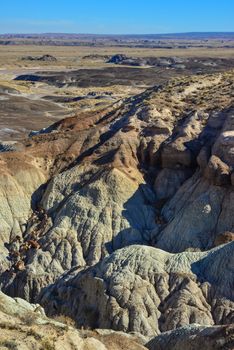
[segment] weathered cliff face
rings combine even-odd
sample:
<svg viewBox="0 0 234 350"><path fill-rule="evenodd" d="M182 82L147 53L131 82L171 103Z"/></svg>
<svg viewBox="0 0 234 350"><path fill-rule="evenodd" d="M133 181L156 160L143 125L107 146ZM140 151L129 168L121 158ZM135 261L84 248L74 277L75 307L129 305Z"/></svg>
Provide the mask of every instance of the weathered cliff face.
<svg viewBox="0 0 234 350"><path fill-rule="evenodd" d="M233 72L214 75L185 78L169 82L166 86L152 88L139 95L123 100L104 110L68 118L51 126L45 134L37 135L25 141L18 152L5 152L1 154L2 174L7 174L0 184L0 193L4 193L0 220L3 230L1 250L1 269L0 284L3 291L12 296L19 296L34 302L43 288L54 282L64 273L73 270L42 294L40 298L50 312L58 299L57 312L69 313L79 324L91 327L98 326L127 331L134 330L150 336L194 322L213 325L233 322L233 296L229 291L232 280L229 270L225 268L227 251L231 259L232 243L214 251L206 252L219 244L231 242L233 238L234 225L232 213L234 207L233 184L233 132L234 128L233 89ZM217 270L207 272L201 261L211 262L211 257L216 257L218 266L212 261ZM218 288L217 274L227 276L222 281L223 288ZM126 273L123 266L131 266L131 273ZM97 300L102 303L102 307L93 307ZM121 300L125 286L127 295ZM115 274L113 264L119 272ZM199 265L198 271L193 268Z"/></svg>
<svg viewBox="0 0 234 350"><path fill-rule="evenodd" d="M226 231L233 231L234 225L234 221L232 213L234 206L234 196L232 178L232 174L234 161L233 156L233 148L234 140L233 136L234 122L234 111L231 110L224 115L215 113L208 120L206 137L214 135L216 136L213 144L210 139L206 145L201 148L197 161L200 166L198 171L180 187L176 194L167 202L162 211L162 215L168 223L165 228L161 231L157 246L163 249L174 252L182 251L189 247L197 247L201 249L207 249L213 247L215 238Z"/></svg>

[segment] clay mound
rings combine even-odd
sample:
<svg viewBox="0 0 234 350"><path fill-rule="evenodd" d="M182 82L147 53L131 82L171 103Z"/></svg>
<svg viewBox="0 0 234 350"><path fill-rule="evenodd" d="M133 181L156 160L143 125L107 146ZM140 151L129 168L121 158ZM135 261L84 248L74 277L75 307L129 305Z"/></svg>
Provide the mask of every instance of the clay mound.
<svg viewBox="0 0 234 350"><path fill-rule="evenodd" d="M234 322L233 305L234 300L233 287L233 256L234 242L207 252L185 252L178 254L171 254L155 248L143 246L132 246L117 251L93 267L77 273L75 269L61 277L56 283L43 291L39 300L49 314L64 314L74 319L78 326L97 328L109 328L126 332L138 332L145 336L152 337L163 332L193 323L199 323L204 325L225 324Z"/></svg>
<svg viewBox="0 0 234 350"><path fill-rule="evenodd" d="M234 329L233 325L227 326L219 326L207 327L196 325L192 325L190 326L182 327L177 330L166 332L147 343L146 346L149 350L178 350L182 349L193 350L198 350L202 349L211 350L222 350L220 349L232 350L234 346Z"/></svg>

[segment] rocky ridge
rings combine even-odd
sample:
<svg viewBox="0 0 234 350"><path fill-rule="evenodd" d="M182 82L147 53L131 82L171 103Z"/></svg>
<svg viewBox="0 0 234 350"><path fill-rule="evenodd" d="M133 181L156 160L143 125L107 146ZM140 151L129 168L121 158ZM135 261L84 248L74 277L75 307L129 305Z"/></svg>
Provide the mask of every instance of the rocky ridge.
<svg viewBox="0 0 234 350"><path fill-rule="evenodd" d="M126 331L136 331L151 337L165 331L194 322L208 325L233 323L232 262L234 224L232 215L233 201L233 123L234 119L233 98L233 72L218 74L175 79L164 85L151 88L138 95L115 103L106 109L93 113L89 112L57 122L45 133L36 135L24 141L19 151L5 152L0 153L1 171L0 179L1 207L1 269L0 283L3 291L12 296L19 296L33 302L40 300L48 312L69 314L81 326L110 328ZM95 300L99 300L107 306L99 310ZM55 285L42 289L58 279ZM129 290L135 297L129 298ZM218 244L227 244L214 249Z"/></svg>

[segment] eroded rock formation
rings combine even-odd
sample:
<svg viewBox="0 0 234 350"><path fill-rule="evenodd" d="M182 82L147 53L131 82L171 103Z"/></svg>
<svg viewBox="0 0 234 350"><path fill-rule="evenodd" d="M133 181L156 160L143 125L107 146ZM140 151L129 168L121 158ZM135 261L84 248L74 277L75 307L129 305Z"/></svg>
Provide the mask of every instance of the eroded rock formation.
<svg viewBox="0 0 234 350"><path fill-rule="evenodd" d="M233 325L229 326L213 327L207 327L196 325L191 326L186 326L174 331L170 331L163 334L150 341L146 346L150 350L178 350L182 349L191 350L200 350L198 349L215 350L225 349L229 350L233 349L234 343L234 330Z"/></svg>
<svg viewBox="0 0 234 350"><path fill-rule="evenodd" d="M39 300L45 307L47 312L53 314L65 314L76 320L78 326L84 325L94 328L108 328L130 332L138 332L146 336L151 337L160 333L193 323L208 325L233 323L234 319L233 308L233 258L234 242L207 252L185 252L177 254L171 254L155 248L135 245L117 251L106 258L100 263L79 273L72 271L71 275L65 275L59 279L57 283L46 289Z"/></svg>
<svg viewBox="0 0 234 350"><path fill-rule="evenodd" d="M12 296L19 296L33 302L40 299L48 312L69 314L80 326L112 328L117 330L134 331L150 336L195 322L208 325L233 323L233 263L232 259L234 223L232 212L234 207L233 182L233 141L234 119L233 96L233 72L176 79L162 86L153 87L136 96L115 102L111 107L95 112L87 112L57 122L45 131L22 142L17 151L4 152L0 154L1 170L0 195L1 249L0 284L3 291ZM56 281L56 283L41 293L43 288Z"/></svg>
<svg viewBox="0 0 234 350"><path fill-rule="evenodd" d="M61 318L66 324L59 320L50 319L46 317L43 308L39 305L33 305L26 302L25 300L18 298L13 299L0 292L0 330L1 328L0 345L0 349L12 349L21 350L19 349L31 350L52 349L57 350L61 349L74 350L85 350L89 349L96 350L119 350L121 349L142 350L147 348L140 344L143 340L136 336L126 335L122 333L113 332L106 330L84 331L79 331L69 324L70 320L65 318Z"/></svg>

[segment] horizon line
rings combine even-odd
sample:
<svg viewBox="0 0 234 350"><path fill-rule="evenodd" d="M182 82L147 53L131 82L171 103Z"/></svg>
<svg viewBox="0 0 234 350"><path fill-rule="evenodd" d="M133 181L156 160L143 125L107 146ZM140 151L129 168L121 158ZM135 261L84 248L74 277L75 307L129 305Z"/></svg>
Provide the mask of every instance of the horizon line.
<svg viewBox="0 0 234 350"><path fill-rule="evenodd" d="M180 32L160 33L126 33L122 34L116 33L95 33L75 32L58 32L53 32L13 32L15 33L6 32L0 33L0 35L54 35L52 34L61 35L84 35L105 36L111 36L116 35L121 36L134 35L138 36L143 35L149 36L150 35L169 35L198 34L234 34L234 31L196 31Z"/></svg>

